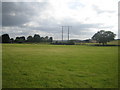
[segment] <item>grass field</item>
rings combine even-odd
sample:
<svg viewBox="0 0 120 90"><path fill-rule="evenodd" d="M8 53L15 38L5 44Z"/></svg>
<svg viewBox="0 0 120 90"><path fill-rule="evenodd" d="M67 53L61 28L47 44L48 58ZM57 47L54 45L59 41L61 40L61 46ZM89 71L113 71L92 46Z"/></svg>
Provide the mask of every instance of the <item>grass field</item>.
<svg viewBox="0 0 120 90"><path fill-rule="evenodd" d="M120 40L113 40L115 41L108 42L108 44L119 45L120 45Z"/></svg>
<svg viewBox="0 0 120 90"><path fill-rule="evenodd" d="M3 74L3 78L2 85L3 83L3 88L114 88L118 87L118 83L117 85L118 79L118 47L100 47L94 46L66 45L50 45L30 44L3 44L2 47L3 51L2 56L3 63L2 61Z"/></svg>
<svg viewBox="0 0 120 90"><path fill-rule="evenodd" d="M120 45L120 40L112 40L114 41L107 42L107 45ZM99 45L99 43L74 43L77 45ZM102 43L101 42L101 44L102 44Z"/></svg>

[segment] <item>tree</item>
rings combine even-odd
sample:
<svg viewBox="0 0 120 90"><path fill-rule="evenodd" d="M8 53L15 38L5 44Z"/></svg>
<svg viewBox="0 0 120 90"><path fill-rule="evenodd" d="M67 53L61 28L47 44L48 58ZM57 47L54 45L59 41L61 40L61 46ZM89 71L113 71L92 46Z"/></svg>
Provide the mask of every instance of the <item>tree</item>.
<svg viewBox="0 0 120 90"><path fill-rule="evenodd" d="M16 37L15 42L17 43L21 43L25 42L25 37L23 36L21 37Z"/></svg>
<svg viewBox="0 0 120 90"><path fill-rule="evenodd" d="M19 38L22 40L25 41L25 37L23 36Z"/></svg>
<svg viewBox="0 0 120 90"><path fill-rule="evenodd" d="M33 37L32 36L28 36L27 38L27 42L33 42Z"/></svg>
<svg viewBox="0 0 120 90"><path fill-rule="evenodd" d="M47 36L44 38L46 43L47 42L49 41L48 38L50 37Z"/></svg>
<svg viewBox="0 0 120 90"><path fill-rule="evenodd" d="M114 40L114 39L116 35L117 34L112 33L114 32L108 31L100 30L102 31L99 31L93 35L92 39L97 41L98 43L102 43L103 45L107 44L107 42Z"/></svg>
<svg viewBox="0 0 120 90"><path fill-rule="evenodd" d="M0 36L0 43L2 43L2 36Z"/></svg>
<svg viewBox="0 0 120 90"><path fill-rule="evenodd" d="M41 39L41 42L45 42L45 38L43 37L39 38Z"/></svg>
<svg viewBox="0 0 120 90"><path fill-rule="evenodd" d="M3 34L2 37L2 43L9 43L10 42L10 38L8 34Z"/></svg>
<svg viewBox="0 0 120 90"><path fill-rule="evenodd" d="M15 43L19 43L20 39L20 37L16 37L15 39Z"/></svg>
<svg viewBox="0 0 120 90"><path fill-rule="evenodd" d="M41 35L35 34L33 38L34 40L34 42L40 42L40 36Z"/></svg>
<svg viewBox="0 0 120 90"><path fill-rule="evenodd" d="M20 38L20 43L26 42L25 41L25 37L23 36L21 37Z"/></svg>
<svg viewBox="0 0 120 90"><path fill-rule="evenodd" d="M53 38L51 36L49 39L49 42L53 42Z"/></svg>
<svg viewBox="0 0 120 90"><path fill-rule="evenodd" d="M12 37L10 40L10 43L14 43L14 39Z"/></svg>

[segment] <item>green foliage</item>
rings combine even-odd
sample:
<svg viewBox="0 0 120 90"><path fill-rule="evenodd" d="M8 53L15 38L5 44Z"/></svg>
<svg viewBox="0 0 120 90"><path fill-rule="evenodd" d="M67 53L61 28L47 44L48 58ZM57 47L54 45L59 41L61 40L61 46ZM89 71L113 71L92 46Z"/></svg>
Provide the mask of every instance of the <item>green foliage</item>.
<svg viewBox="0 0 120 90"><path fill-rule="evenodd" d="M35 34L34 37L30 36L27 37L27 42L31 42L34 43L32 42L38 43L43 42L41 43L46 42L52 42L53 40L53 38L51 37L49 38L48 36L44 37L40 37L40 35L39 34Z"/></svg>
<svg viewBox="0 0 120 90"><path fill-rule="evenodd" d="M25 37L23 36L21 37L16 37L15 42L17 43L21 43L25 42Z"/></svg>
<svg viewBox="0 0 120 90"><path fill-rule="evenodd" d="M112 41L111 41L107 44L114 45L120 45L120 40L114 40Z"/></svg>
<svg viewBox="0 0 120 90"><path fill-rule="evenodd" d="M31 43L42 43L46 42L44 43L50 42L48 43L53 42L53 37L51 37L49 38L48 36L44 37L40 37L40 35L39 34L35 34L32 38L32 36L28 36L26 41L24 36L20 37L16 37L15 39L15 41L12 37L11 40L8 34L4 34L0 36L0 43L26 43L24 42Z"/></svg>
<svg viewBox="0 0 120 90"><path fill-rule="evenodd" d="M2 37L2 43L9 43L10 42L10 38L8 34L3 34Z"/></svg>
<svg viewBox="0 0 120 90"><path fill-rule="evenodd" d="M35 34L33 38L33 42L40 42L40 36L41 35Z"/></svg>
<svg viewBox="0 0 120 90"><path fill-rule="evenodd" d="M53 38L51 36L49 39L49 42L53 42Z"/></svg>
<svg viewBox="0 0 120 90"><path fill-rule="evenodd" d="M101 43L104 44L102 45L107 44L107 42L114 40L115 36L116 35L112 32L110 31L106 31L102 30L100 31L99 31L93 35L92 39L98 41L96 42Z"/></svg>
<svg viewBox="0 0 120 90"><path fill-rule="evenodd" d="M32 36L28 36L27 38L27 42L33 42L33 37Z"/></svg>
<svg viewBox="0 0 120 90"><path fill-rule="evenodd" d="M3 57L2 74L2 82L3 88L117 88L118 86L117 79L118 81L118 47L96 47L90 46L70 45L50 45L30 44L3 44L3 52L2 59Z"/></svg>
<svg viewBox="0 0 120 90"><path fill-rule="evenodd" d="M68 44L73 45L75 44L74 41L70 40L69 39Z"/></svg>

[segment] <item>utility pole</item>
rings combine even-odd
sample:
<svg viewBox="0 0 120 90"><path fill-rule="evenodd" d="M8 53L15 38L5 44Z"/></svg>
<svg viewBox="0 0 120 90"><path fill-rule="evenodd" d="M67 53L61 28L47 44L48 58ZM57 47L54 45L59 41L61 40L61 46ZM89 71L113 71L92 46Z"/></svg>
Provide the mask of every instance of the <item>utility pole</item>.
<svg viewBox="0 0 120 90"><path fill-rule="evenodd" d="M68 27L68 42L69 40L69 25Z"/></svg>
<svg viewBox="0 0 120 90"><path fill-rule="evenodd" d="M68 42L69 40L69 31L70 27L73 27L71 26L67 26L68 28Z"/></svg>
<svg viewBox="0 0 120 90"><path fill-rule="evenodd" d="M63 41L63 27L65 26L62 26L62 43Z"/></svg>
<svg viewBox="0 0 120 90"><path fill-rule="evenodd" d="M67 27L68 29L68 42L69 40L69 33L70 27L73 27L71 26L61 26L62 28L62 43L63 41L63 31L64 27Z"/></svg>

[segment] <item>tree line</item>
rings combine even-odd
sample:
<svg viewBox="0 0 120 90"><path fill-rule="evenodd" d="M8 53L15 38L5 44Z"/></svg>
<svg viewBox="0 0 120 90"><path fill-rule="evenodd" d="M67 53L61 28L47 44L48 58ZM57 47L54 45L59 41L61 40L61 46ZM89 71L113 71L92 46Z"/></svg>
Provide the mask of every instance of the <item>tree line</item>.
<svg viewBox="0 0 120 90"><path fill-rule="evenodd" d="M38 34L34 34L33 38L32 36L28 36L25 40L25 37L24 36L18 37L14 38L16 39L10 38L8 34L4 34L0 36L0 39L2 43L33 43L48 42L54 44L55 44L60 45L58 44L72 45L74 44L74 41L70 40L66 42L60 42L56 41L55 43L53 42L53 38L51 37L45 36L47 37L40 37L40 35ZM109 42L112 41L112 39L113 41L116 35L115 33L114 35L114 33L110 31L101 30L99 31L92 36L91 40L95 40L97 44L98 42L99 44L103 43L101 44L106 45L108 41ZM84 42L89 42L90 40L91 39L87 40L84 40Z"/></svg>
<svg viewBox="0 0 120 90"><path fill-rule="evenodd" d="M4 34L0 36L0 39L2 43L36 43L45 42L49 42L49 43L53 42L53 37L47 37L49 36L44 37L40 37L40 35L38 34L34 34L33 38L32 36L28 36L26 39L25 36L17 37L14 39L15 38L10 38L9 34Z"/></svg>

